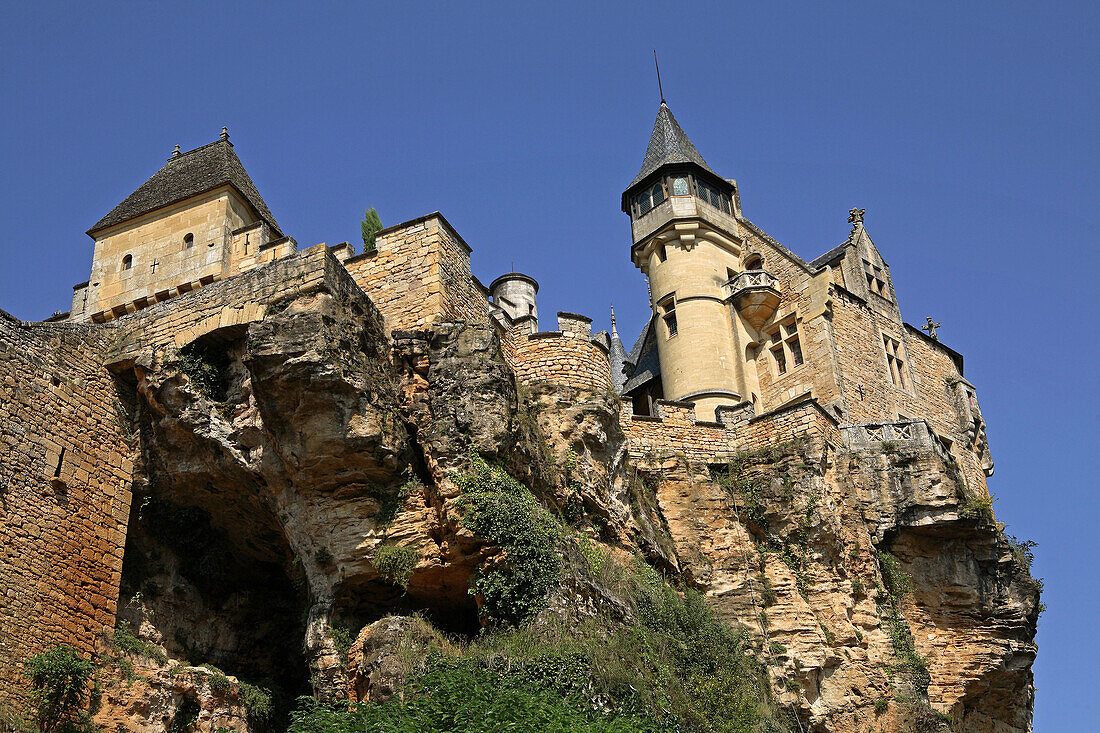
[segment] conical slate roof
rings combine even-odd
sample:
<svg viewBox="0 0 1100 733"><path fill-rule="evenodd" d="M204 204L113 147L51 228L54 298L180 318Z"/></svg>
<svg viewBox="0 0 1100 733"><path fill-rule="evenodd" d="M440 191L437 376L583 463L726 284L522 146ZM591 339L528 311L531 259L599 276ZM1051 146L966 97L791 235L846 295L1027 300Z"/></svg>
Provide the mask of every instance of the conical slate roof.
<svg viewBox="0 0 1100 733"><path fill-rule="evenodd" d="M639 173L627 188L630 189L659 168L667 164L684 163L693 163L720 178L706 163L677 122L666 103L662 100L656 119L650 141Z"/></svg>
<svg viewBox="0 0 1100 733"><path fill-rule="evenodd" d="M613 307L611 311L611 333L609 339L609 360L613 385L617 393L621 393L627 378L625 370L626 366L626 351L617 330Z"/></svg>
<svg viewBox="0 0 1100 733"><path fill-rule="evenodd" d="M235 188L273 229L277 236L283 236L279 226L235 153L224 132L222 139L185 153L173 155L163 167L86 232L91 235L101 230L228 184Z"/></svg>

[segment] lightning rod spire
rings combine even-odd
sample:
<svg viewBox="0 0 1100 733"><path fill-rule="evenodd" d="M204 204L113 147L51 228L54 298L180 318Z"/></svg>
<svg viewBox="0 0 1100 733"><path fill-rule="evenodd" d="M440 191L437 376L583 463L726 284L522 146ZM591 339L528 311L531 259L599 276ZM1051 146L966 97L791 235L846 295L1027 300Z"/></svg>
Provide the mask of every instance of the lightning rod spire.
<svg viewBox="0 0 1100 733"><path fill-rule="evenodd" d="M662 105L666 102L663 94L663 89L661 84L658 61L656 51L657 50L653 49L654 58L661 101Z"/></svg>

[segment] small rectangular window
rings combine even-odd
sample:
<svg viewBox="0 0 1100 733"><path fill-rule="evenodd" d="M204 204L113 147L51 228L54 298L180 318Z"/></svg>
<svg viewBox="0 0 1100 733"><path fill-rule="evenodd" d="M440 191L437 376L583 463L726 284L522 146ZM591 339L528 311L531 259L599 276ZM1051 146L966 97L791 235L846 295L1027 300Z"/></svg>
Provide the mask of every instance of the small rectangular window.
<svg viewBox="0 0 1100 733"><path fill-rule="evenodd" d="M787 370L787 364L783 348L781 346L772 350L772 353L775 360L778 374L781 375L785 374Z"/></svg>
<svg viewBox="0 0 1100 733"><path fill-rule="evenodd" d="M662 312L662 318L666 326L667 336L669 338L677 335L678 331L677 320L675 310L675 302L673 297L658 305Z"/></svg>
<svg viewBox="0 0 1100 733"><path fill-rule="evenodd" d="M792 355L792 362L794 366L802 365L803 361L803 357L798 338L795 336L787 342Z"/></svg>
<svg viewBox="0 0 1100 733"><path fill-rule="evenodd" d="M804 357L799 337L797 321L792 318L790 321L776 326L774 331L769 334L770 348L775 359L778 374L783 375L789 370L804 364Z"/></svg>
<svg viewBox="0 0 1100 733"><path fill-rule="evenodd" d="M884 334L884 346L886 354L888 371L893 384L901 389L906 389L905 366L901 344L896 340Z"/></svg>

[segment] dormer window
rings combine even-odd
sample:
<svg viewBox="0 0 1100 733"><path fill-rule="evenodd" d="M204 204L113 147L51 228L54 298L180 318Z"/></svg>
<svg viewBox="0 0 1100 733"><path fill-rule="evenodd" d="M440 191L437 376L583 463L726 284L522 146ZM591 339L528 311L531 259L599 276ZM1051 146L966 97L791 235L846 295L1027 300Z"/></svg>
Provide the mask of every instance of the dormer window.
<svg viewBox="0 0 1100 733"><path fill-rule="evenodd" d="M716 189L700 180L697 184L698 197L712 206L719 209L728 214L731 212L729 198Z"/></svg>
<svg viewBox="0 0 1100 733"><path fill-rule="evenodd" d="M658 182L635 197L635 204L638 217L647 213L665 200L665 194L663 182Z"/></svg>
<svg viewBox="0 0 1100 733"><path fill-rule="evenodd" d="M128 254L123 257L121 268L124 271L128 270L132 268L133 260L132 255Z"/></svg>
<svg viewBox="0 0 1100 733"><path fill-rule="evenodd" d="M194 237L193 233L187 233L183 239L185 249L189 249L193 247L194 243Z"/></svg>

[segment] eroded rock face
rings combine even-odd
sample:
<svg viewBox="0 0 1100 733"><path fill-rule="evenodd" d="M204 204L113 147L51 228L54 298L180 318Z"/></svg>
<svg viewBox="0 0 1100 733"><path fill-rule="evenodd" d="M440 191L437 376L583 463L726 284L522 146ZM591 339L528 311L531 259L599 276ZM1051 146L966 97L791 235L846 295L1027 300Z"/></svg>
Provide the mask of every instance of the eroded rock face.
<svg viewBox="0 0 1100 733"><path fill-rule="evenodd" d="M827 445L799 444L739 456L726 471L692 470L676 458L646 465L686 579L707 594L725 617L757 632L778 699L797 706L814 731L894 730L946 730L947 719L966 731L1029 731L1033 700L1032 673L1038 589L993 523L964 518L952 468L934 452L832 453ZM891 592L890 558L895 558L912 592Z"/></svg>
<svg viewBox="0 0 1100 733"><path fill-rule="evenodd" d="M1037 594L1035 584L993 524L964 516L953 471L936 452L839 452L825 444L791 444L739 456L727 471L687 463L679 456L629 460L615 397L542 383L518 387L491 326L447 323L386 338L377 312L365 297L319 293L273 308L261 322L209 334L183 353L147 353L134 368L143 457L122 585L152 611L140 634L178 660L209 661L245 680L276 676L277 658L291 671L274 680L285 693L373 701L392 695L408 677L409 662L434 642L430 626L405 615L416 610L445 632L470 633L478 629L477 601L468 593L472 574L496 551L462 525L453 474L466 468L471 450L504 467L565 521L620 553L639 553L663 571L703 591L724 617L755 634L777 696L814 731L941 730L948 715L960 731L1030 731ZM153 668L146 693L117 692L104 713L128 731L162 723L187 681ZM579 621L600 610L612 618L628 620L632 610L606 589L567 573L543 614ZM401 578L378 569L379 547L406 547ZM882 553L888 553L911 580L911 592L891 593ZM360 630L347 658L338 641L343 629ZM212 385L201 367L216 356L219 379ZM210 711L239 722L240 714L211 702Z"/></svg>

